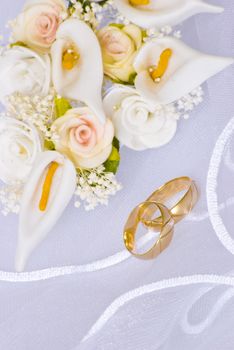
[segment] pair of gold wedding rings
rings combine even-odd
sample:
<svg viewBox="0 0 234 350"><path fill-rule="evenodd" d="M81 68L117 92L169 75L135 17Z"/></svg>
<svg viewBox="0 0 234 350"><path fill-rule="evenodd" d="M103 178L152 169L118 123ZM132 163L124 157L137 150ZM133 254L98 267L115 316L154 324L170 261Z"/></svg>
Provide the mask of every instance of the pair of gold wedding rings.
<svg viewBox="0 0 234 350"><path fill-rule="evenodd" d="M158 189L144 202L135 207L128 219L124 229L124 242L127 249L131 254L138 258L147 260L148 259L152 259L158 256L162 251L166 249L172 240L174 229L174 225L183 219L187 215L189 214L195 205L198 199L198 191L195 183L190 177L179 177L168 182ZM136 251L136 234L138 226L141 222L146 228L160 233L154 245L150 249L142 253ZM180 197L176 199L176 203L169 208L167 203L176 197ZM159 212L159 216L154 217L154 215Z"/></svg>

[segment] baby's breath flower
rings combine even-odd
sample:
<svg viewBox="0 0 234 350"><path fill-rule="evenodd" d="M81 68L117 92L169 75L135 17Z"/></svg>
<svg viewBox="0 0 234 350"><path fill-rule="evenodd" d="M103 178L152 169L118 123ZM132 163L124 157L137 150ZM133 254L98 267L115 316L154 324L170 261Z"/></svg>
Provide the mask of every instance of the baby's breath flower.
<svg viewBox="0 0 234 350"><path fill-rule="evenodd" d="M150 41L153 39L158 38L162 38L169 35L173 36L177 38L181 38L181 32L178 30L177 30L173 32L173 28L171 26L167 25L159 29L154 28L150 28L146 31L146 35L147 35L144 39L143 38L144 42Z"/></svg>
<svg viewBox="0 0 234 350"><path fill-rule="evenodd" d="M105 167L102 165L97 168L90 170L79 170L77 177L77 187L74 195L84 202L84 206L85 210L89 211L95 209L99 205L108 205L109 197L115 195L122 187L117 181L114 174L112 173L105 172ZM75 207L78 208L80 207L80 201L75 198Z"/></svg>
<svg viewBox="0 0 234 350"><path fill-rule="evenodd" d="M8 97L7 110L7 115L10 117L14 117L18 120L33 124L46 138L50 139L53 136L50 130L50 126L53 121L54 117L54 92L52 89L49 94L44 97L36 95L34 96L30 96L24 95L20 93L14 93Z"/></svg>
<svg viewBox="0 0 234 350"><path fill-rule="evenodd" d="M74 0L76 1L72 1L71 17L76 18L77 18L86 22L91 25L94 30L99 24L98 16L97 15L99 11L99 8L101 8L97 3L95 7L95 5L91 3L87 5L82 5L86 3L84 2L86 1L78 1Z"/></svg>
<svg viewBox="0 0 234 350"><path fill-rule="evenodd" d="M1 211L4 216L6 216L10 213L18 214L20 209L20 204L23 188L23 184L19 182L11 185L5 185L0 188L0 197Z"/></svg>
<svg viewBox="0 0 234 350"><path fill-rule="evenodd" d="M179 100L174 103L175 108L177 111L178 115L183 116L184 119L188 119L189 117L189 113L187 112L190 112L203 101L203 91L202 87L198 87L188 94L183 97Z"/></svg>

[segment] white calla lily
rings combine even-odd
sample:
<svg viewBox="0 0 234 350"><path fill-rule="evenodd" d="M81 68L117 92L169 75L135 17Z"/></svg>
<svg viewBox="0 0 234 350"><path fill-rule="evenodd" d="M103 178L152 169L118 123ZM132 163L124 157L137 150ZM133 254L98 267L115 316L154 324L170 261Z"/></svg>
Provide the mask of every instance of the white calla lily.
<svg viewBox="0 0 234 350"><path fill-rule="evenodd" d="M135 60L134 67L137 73L135 84L136 88L142 95L146 99L154 103L167 104L174 102L184 96L203 83L208 79L223 70L234 62L232 58L213 56L202 53L189 47L179 40L171 37L163 37L165 38L156 39L145 44L140 51Z"/></svg>
<svg viewBox="0 0 234 350"><path fill-rule="evenodd" d="M21 203L19 222L19 232L15 266L17 271L23 271L28 258L37 245L44 239L60 217L73 196L76 186L76 171L72 162L57 152L53 151L47 151L39 154L33 170L25 187Z"/></svg>
<svg viewBox="0 0 234 350"><path fill-rule="evenodd" d="M119 11L129 20L133 23L138 25L144 28L161 27L167 25L176 25L182 22L192 16L201 13L221 13L223 10L223 8L209 4L201 0L114 0L114 2Z"/></svg>
<svg viewBox="0 0 234 350"><path fill-rule="evenodd" d="M52 47L52 70L53 82L57 93L66 98L83 102L87 104L99 118L103 123L105 120L105 115L103 109L101 93L102 93L103 73L103 68L102 55L98 39L90 27L85 23L77 19L70 19L62 23L57 32L56 40Z"/></svg>

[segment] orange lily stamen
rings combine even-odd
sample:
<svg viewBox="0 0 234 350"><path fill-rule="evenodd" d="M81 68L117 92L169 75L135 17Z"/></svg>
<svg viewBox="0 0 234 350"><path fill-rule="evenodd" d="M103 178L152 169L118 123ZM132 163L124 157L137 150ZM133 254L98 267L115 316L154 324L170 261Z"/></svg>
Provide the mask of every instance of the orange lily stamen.
<svg viewBox="0 0 234 350"><path fill-rule="evenodd" d="M150 0L129 0L129 3L134 6L141 6L148 5L150 4Z"/></svg>
<svg viewBox="0 0 234 350"><path fill-rule="evenodd" d="M49 167L45 179L42 190L42 193L40 201L39 206L40 211L45 211L47 207L48 202L50 193L51 191L51 187L53 179L54 176L56 171L59 166L60 165L56 162L52 162Z"/></svg>
<svg viewBox="0 0 234 350"><path fill-rule="evenodd" d="M78 52L72 48L68 48L63 54L62 59L62 65L65 70L72 70L77 64L79 60L80 56Z"/></svg>
<svg viewBox="0 0 234 350"><path fill-rule="evenodd" d="M168 67L170 58L171 58L172 54L172 50L169 48L167 48L161 53L158 64L156 67L151 67L149 70L150 74L152 78L155 82L159 82L165 73Z"/></svg>

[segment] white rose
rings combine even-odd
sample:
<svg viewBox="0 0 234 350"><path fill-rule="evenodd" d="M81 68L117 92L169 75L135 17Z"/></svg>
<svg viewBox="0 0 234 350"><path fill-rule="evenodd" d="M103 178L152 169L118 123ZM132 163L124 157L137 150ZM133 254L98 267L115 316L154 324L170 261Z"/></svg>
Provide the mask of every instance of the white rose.
<svg viewBox="0 0 234 350"><path fill-rule="evenodd" d="M175 134L177 126L177 122L173 115L167 113L162 109L158 109L156 105L149 104L135 89L119 85L115 85L109 92L104 99L104 108L108 117L112 119L115 129L115 135L123 145L135 150L143 150L149 148L154 148L159 147L169 142Z"/></svg>
<svg viewBox="0 0 234 350"><path fill-rule="evenodd" d="M0 59L0 78L1 82L0 87L0 99L3 103L5 97L15 92L19 92L26 95L44 95L48 94L51 80L51 67L50 60L48 55L40 55L29 49L19 46L15 46L4 52Z"/></svg>
<svg viewBox="0 0 234 350"><path fill-rule="evenodd" d="M30 126L25 123L12 118L8 118L2 117L0 120L0 179L7 184L11 184L20 181L25 181L27 178L32 168L35 159L37 155L42 149L41 140L39 135L36 129L32 126Z"/></svg>

